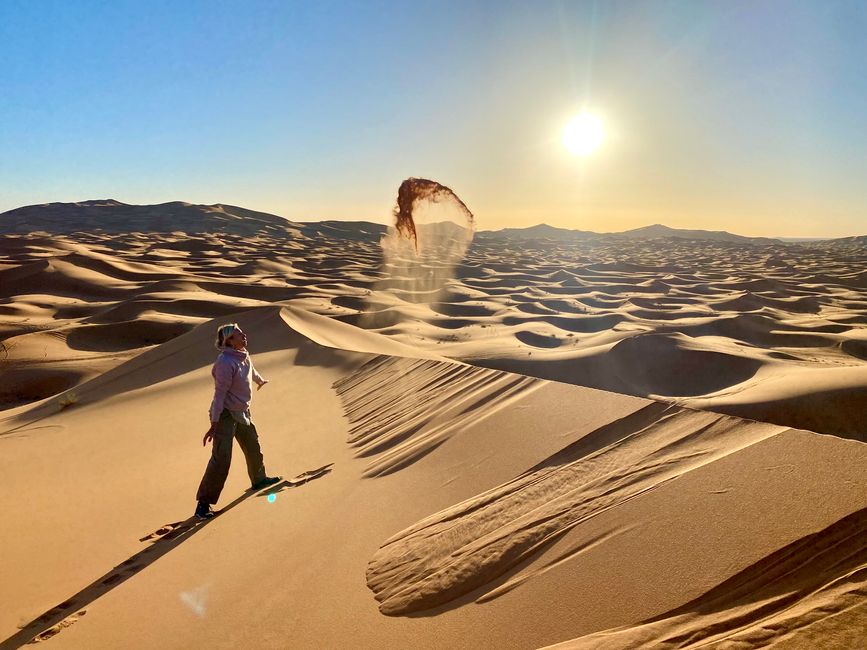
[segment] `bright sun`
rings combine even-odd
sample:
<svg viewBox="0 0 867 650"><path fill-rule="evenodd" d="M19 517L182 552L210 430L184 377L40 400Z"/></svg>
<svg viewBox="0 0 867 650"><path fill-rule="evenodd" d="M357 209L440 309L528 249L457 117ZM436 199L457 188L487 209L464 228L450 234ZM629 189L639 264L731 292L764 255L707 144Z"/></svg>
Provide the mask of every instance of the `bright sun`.
<svg viewBox="0 0 867 650"><path fill-rule="evenodd" d="M567 150L575 155L586 156L596 150L605 139L605 132L604 127L600 119L593 115L585 113L574 117L566 126L563 133L563 143Z"/></svg>

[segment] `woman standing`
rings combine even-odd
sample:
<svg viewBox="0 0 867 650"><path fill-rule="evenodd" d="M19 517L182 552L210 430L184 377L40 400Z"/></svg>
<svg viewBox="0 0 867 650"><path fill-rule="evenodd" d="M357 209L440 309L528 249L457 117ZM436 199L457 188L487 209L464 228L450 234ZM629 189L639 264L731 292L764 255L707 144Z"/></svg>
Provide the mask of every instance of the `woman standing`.
<svg viewBox="0 0 867 650"><path fill-rule="evenodd" d="M276 483L281 477L267 477L256 428L251 418L252 382L257 383L257 390L268 383L255 369L246 348L248 340L246 335L235 322L218 327L215 345L221 351L212 368L215 385L215 391L210 410L211 426L204 436L203 445L213 440L212 454L196 495L198 503L195 514L199 518L213 517L215 513L210 506L217 502L226 480L231 462L233 439L237 439L239 445L246 458L247 470L253 489L260 489Z"/></svg>

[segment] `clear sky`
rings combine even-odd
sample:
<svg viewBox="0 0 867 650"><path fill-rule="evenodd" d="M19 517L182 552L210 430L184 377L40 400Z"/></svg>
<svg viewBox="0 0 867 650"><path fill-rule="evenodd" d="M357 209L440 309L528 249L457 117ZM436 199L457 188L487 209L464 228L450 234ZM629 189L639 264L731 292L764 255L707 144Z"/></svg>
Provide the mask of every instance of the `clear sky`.
<svg viewBox="0 0 867 650"><path fill-rule="evenodd" d="M867 232L867 2L822 0L615 1L299 2L0 0L0 211L32 203L112 198L131 203L186 202L235 204L300 220L337 219L387 221L401 180L409 176L429 177L452 187L476 214L481 229L547 224L611 232L658 222L676 227L722 229L749 235L842 236ZM582 159L566 150L560 136L569 119L585 110L601 119L608 135L598 150Z"/></svg>

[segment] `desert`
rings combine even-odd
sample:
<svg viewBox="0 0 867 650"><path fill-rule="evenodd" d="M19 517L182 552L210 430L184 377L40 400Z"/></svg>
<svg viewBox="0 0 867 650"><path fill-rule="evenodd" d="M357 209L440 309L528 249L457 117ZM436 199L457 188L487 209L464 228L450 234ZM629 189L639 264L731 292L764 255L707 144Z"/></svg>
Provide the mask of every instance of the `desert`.
<svg viewBox="0 0 867 650"><path fill-rule="evenodd" d="M856 647L865 619L865 357L864 238L807 243L703 237L701 233L592 234L536 229L476 232L462 259L431 271L442 287L408 274L413 263L382 253L386 226L369 223L298 223L225 205L170 204L146 206L97 201L35 206L2 214L2 467L4 648L39 640L70 648L175 646L270 647L673 647L754 645ZM266 463L286 478L265 492L245 492L243 469L232 467L219 517L202 525L189 516L195 484L208 454L198 442L209 397L214 327L235 320L249 332L256 365L271 382L255 399Z"/></svg>
<svg viewBox="0 0 867 650"><path fill-rule="evenodd" d="M867 27L867 3L848 0L463 0L459 2L8 0L0 3L0 649L143 650L867 650Z"/></svg>

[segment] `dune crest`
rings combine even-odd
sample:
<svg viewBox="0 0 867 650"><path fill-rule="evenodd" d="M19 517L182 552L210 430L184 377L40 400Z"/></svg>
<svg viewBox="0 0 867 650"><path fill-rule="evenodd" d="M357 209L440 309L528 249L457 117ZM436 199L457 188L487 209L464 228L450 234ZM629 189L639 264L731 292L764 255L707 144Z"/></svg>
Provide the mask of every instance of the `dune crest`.
<svg viewBox="0 0 867 650"><path fill-rule="evenodd" d="M781 427L672 407L661 411L654 405L638 416L590 434L514 480L421 521L386 541L371 561L366 576L384 614L405 615L442 604L486 584L527 559L571 529L599 514L695 469L785 430ZM606 442L604 447L593 449L599 438Z"/></svg>
<svg viewBox="0 0 867 650"><path fill-rule="evenodd" d="M334 388L342 399L347 418L351 424L348 441L359 457L372 457L363 475L369 477L384 475L405 467L437 447L470 423L476 424L500 410L507 408L516 400L539 386L541 382L527 377L441 361L409 359L378 356L357 369L355 373L335 383Z"/></svg>

